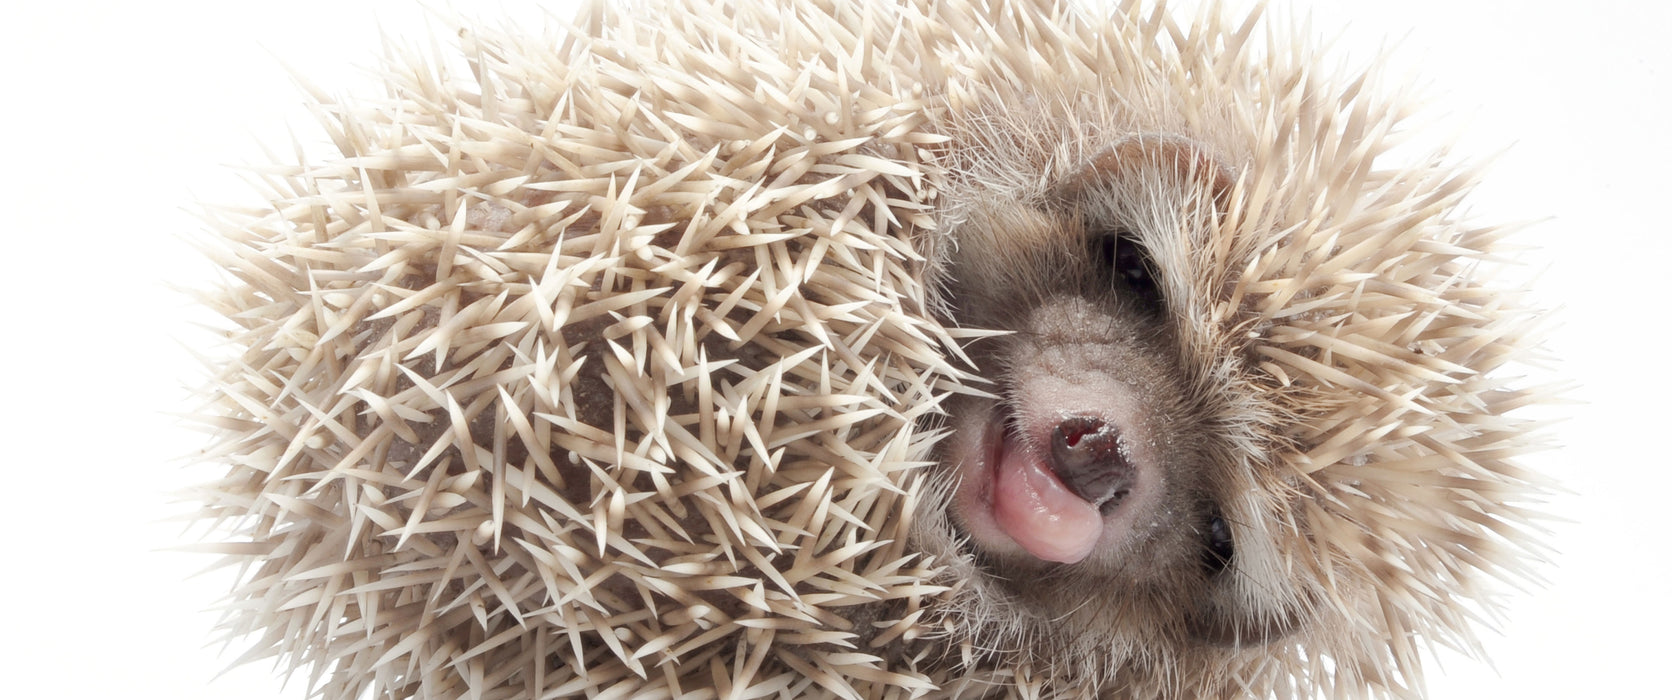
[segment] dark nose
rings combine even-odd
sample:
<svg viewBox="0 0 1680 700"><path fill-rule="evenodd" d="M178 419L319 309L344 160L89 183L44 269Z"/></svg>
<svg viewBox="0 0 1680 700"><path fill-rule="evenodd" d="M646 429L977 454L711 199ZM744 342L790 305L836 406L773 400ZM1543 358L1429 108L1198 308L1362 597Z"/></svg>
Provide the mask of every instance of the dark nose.
<svg viewBox="0 0 1680 700"><path fill-rule="evenodd" d="M1054 429L1050 438L1050 465L1053 472L1069 490L1097 506L1104 515L1117 508L1133 486L1136 471L1126 458L1122 437L1117 426L1095 417L1075 416L1066 419Z"/></svg>

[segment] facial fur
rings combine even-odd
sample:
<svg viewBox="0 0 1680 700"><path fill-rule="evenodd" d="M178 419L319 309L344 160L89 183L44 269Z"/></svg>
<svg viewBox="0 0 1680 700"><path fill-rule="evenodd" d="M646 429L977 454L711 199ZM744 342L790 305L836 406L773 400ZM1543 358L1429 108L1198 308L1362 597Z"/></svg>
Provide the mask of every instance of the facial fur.
<svg viewBox="0 0 1680 700"><path fill-rule="evenodd" d="M1373 75L1333 79L1292 48L1243 46L1259 15L1236 27L1211 10L1186 29L1145 5L1124 4L1113 16L1090 24L1024 21L1002 38L1067 32L1098 48L1087 55L1019 46L1026 56L972 72L976 84L946 96L935 125L950 141L938 158L943 177L934 229L922 238L935 316L970 341L950 354L976 377L950 401L931 486L917 507L911 545L934 556L953 590L930 617L951 663L976 692L1063 697L1211 698L1382 695L1415 697L1421 646L1467 640L1481 573L1524 570L1523 558L1506 548L1542 486L1514 462L1529 424L1507 413L1543 399L1545 392L1513 388L1499 371L1535 318L1477 272L1500 231L1465 225L1457 210L1471 179L1439 160L1407 164L1389 151L1405 108L1371 92Z"/></svg>
<svg viewBox="0 0 1680 700"><path fill-rule="evenodd" d="M1119 682L1137 692L1162 668L1198 656L1285 640L1311 615L1319 594L1307 579L1280 579L1272 569L1287 547L1273 547L1259 518L1275 520L1288 480L1257 489L1247 455L1262 448L1228 416L1242 398L1217 382L1227 367L1213 366L1197 353L1194 325L1184 321L1204 303L1188 297L1183 281L1203 273L1190 268L1196 246L1212 237L1233 190L1233 168L1212 155L1208 147L1176 134L1125 135L1065 173L1045 173L1041 190L979 197L965 208L948 244L933 260L942 281L944 320L957 328L996 330L965 347L987 395L964 395L949 403L951 435L938 450L942 497L927 500L919 513L921 546L944 551L965 572L966 601L955 625L984 640L981 647L1028 650L1093 688ZM1068 452L1098 440L1098 457L1075 459ZM1242 357L1212 358L1214 365L1241 364Z"/></svg>

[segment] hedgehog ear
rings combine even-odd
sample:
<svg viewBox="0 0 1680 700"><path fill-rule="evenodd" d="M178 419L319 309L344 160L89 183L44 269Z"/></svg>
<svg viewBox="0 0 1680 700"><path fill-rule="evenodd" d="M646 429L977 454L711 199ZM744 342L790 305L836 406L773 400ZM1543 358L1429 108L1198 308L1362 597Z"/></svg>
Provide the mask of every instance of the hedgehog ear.
<svg viewBox="0 0 1680 700"><path fill-rule="evenodd" d="M1056 204L1073 206L1082 211L1088 210L1092 201L1116 190L1148 187L1146 191L1161 192L1160 186L1186 193L1203 192L1222 210L1236 181L1233 171L1194 141L1185 137L1167 134L1140 134L1124 138L1101 150L1050 189L1049 200Z"/></svg>

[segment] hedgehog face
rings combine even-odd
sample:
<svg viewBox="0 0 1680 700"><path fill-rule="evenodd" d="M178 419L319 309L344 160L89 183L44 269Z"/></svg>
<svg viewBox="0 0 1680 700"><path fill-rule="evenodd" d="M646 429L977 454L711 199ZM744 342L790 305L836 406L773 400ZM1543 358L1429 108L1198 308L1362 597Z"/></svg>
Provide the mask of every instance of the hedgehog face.
<svg viewBox="0 0 1680 700"><path fill-rule="evenodd" d="M952 232L953 244L934 263L945 278L947 322L958 327L1006 331L977 341L967 350L992 396L963 396L950 404L952 434L939 451L947 492L922 514L932 539L945 538L972 567L976 603L969 610L977 636L1013 637L1066 658L1097 653L1111 662L1216 645L1252 645L1283 638L1297 627L1315 595L1309 583L1276 576L1264 513L1282 482L1255 489L1255 474L1241 474L1246 443L1220 422L1240 396L1208 386L1209 362L1187 317L1208 303L1170 281L1208 277L1185 253L1212 236L1233 187L1232 171L1187 138L1151 134L1124 138L1021 204L985 197Z"/></svg>

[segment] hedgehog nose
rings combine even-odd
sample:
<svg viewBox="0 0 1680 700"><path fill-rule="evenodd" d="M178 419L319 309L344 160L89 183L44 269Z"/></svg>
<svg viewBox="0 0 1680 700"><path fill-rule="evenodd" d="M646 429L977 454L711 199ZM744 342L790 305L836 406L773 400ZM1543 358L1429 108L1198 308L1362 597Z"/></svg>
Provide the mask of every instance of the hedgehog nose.
<svg viewBox="0 0 1680 700"><path fill-rule="evenodd" d="M1065 419L1051 432L1049 462L1053 473L1069 490L1097 506L1102 514L1106 515L1119 506L1132 487L1136 471L1126 458L1120 432L1116 426L1099 418L1087 416L1076 416Z"/></svg>

